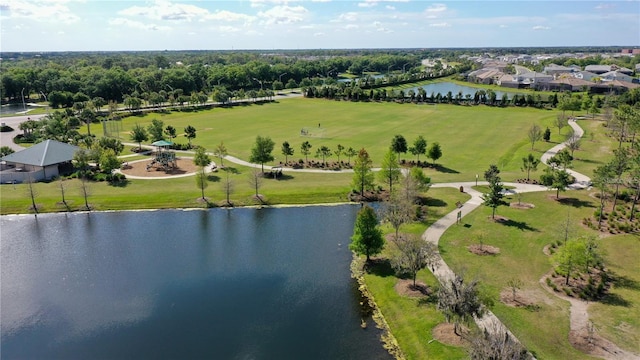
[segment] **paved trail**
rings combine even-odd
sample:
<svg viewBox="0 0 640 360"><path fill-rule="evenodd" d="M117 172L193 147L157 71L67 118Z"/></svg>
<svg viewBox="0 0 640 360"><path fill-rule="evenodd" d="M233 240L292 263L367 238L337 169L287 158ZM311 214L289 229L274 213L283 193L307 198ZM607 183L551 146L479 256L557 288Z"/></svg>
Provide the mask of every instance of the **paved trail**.
<svg viewBox="0 0 640 360"><path fill-rule="evenodd" d="M433 188L445 187L462 188L471 197L462 207L451 212L434 223L422 235L423 239L432 243L437 246L440 238L449 227L456 223L458 212L464 217L482 204L481 193L472 189L476 182L434 183ZM571 303L570 312L570 322L571 332L584 332L588 323L587 303L578 299L564 298ZM598 337L605 345L606 352L595 352L591 355L602 357L608 359L640 360L640 356L624 350L602 337ZM487 310L483 316L475 319L476 323L480 328L489 331L497 331L508 332L513 338L518 340L492 312ZM455 274L439 256L437 266L433 272L437 279L442 283L452 280ZM568 171L577 181L569 187L572 189L584 189L589 187L591 183L588 176L569 169ZM504 183L504 185L513 186L518 193L542 191L549 191L545 186L514 183ZM296 169L284 168L288 172L330 173L353 172L349 169L335 171L331 170L311 169ZM541 156L541 161L546 164L547 160L566 146L566 142L555 146ZM256 168L262 165L254 164L232 156L228 155L223 159L236 164ZM6 118L2 120L16 129L19 123L27 120L27 115L22 117ZM583 136L584 130L573 120L568 123L579 137ZM2 137L2 145L12 143L6 137ZM270 170L274 167L265 165L265 169ZM124 143L130 147L138 144ZM486 185L486 182L479 182L478 185ZM148 179L163 179L161 178L144 178ZM142 146L152 149L152 146ZM194 174L185 174L184 176L190 176ZM15 136L13 132L10 136Z"/></svg>

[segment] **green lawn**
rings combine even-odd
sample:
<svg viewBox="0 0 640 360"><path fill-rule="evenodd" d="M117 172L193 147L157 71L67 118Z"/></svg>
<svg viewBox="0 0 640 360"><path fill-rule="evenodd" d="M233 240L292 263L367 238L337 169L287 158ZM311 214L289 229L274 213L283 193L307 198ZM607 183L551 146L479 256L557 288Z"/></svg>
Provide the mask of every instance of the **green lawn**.
<svg viewBox="0 0 640 360"><path fill-rule="evenodd" d="M398 279L388 265L380 265L365 276L368 288L373 295L400 346L408 359L466 359L466 350L442 344L437 341L433 341L432 331L435 326L445 321L444 316L435 307L434 303L425 303L413 298L400 296L394 288ZM400 230L405 233L422 234L429 225L455 208L455 203L468 201L469 196L452 188L438 188L429 190L428 194L431 199L428 214L427 220L423 222L404 225ZM418 273L417 279L432 287L436 286L438 280L427 270L423 270ZM386 248L380 257L388 257L390 249L395 245L387 243ZM385 232L389 233L394 231L389 227L385 227Z"/></svg>
<svg viewBox="0 0 640 360"><path fill-rule="evenodd" d="M491 208L481 207L463 219L464 226L455 226L446 231L440 242L441 251L446 262L457 272L465 272L468 277L477 278L481 281L483 290L495 301L492 310L523 343L540 358L551 359L585 358L585 356L571 347L567 339L569 327L568 303L550 295L541 288L538 280L552 268L549 257L543 254L542 249L546 245L561 238L560 226L569 216L575 224L572 229L576 235L594 233L577 224L582 218L593 213L595 201L587 192L574 191L563 194L564 202L557 202L549 192L524 194L521 201L535 204L535 208L527 210L500 207L497 213L511 220L506 225L490 221ZM640 321L627 311L635 308L640 300L640 287L636 286L615 290L629 303L629 307L614 305L593 305L600 314L594 317L596 327L608 328L611 333L620 325L625 315L634 318L625 322L629 334L614 338L622 347L633 348L640 332ZM608 251L610 264L618 264L620 268L613 267L614 271L630 277L637 282L638 237L626 240L622 237L612 236L601 240L603 247ZM535 299L540 308L535 311L508 307L499 301L500 291L507 287L507 281L516 277L524 282L522 290ZM485 234L484 244L499 247L501 252L495 256L477 256L467 251L466 246L478 243L478 236L481 232ZM630 249L635 240L635 252L625 253L625 249ZM627 247L613 252L620 242Z"/></svg>
<svg viewBox="0 0 640 360"><path fill-rule="evenodd" d="M282 100L278 103L242 106L190 112L178 112L127 117L123 122L122 139L129 141L128 131L137 123L146 126L155 118L175 127L180 131L189 124L197 128L197 136L192 143L204 146L210 151L223 140L230 154L245 160L249 158L251 148L257 135L272 137L276 145L274 152L276 163L285 160L280 151L281 142L288 141L295 150L294 160L304 158L300 153L301 142L308 141L312 144L312 158L316 149L324 145L334 150L338 144L356 149L365 148L370 153L375 165L379 164L394 135L399 134L405 137L410 145L418 135L423 135L429 144L439 141L444 155L437 162L443 167L438 171L430 169L426 172L437 182L466 180L471 181L491 163L501 165L503 180L512 180L521 176L521 159L531 151L526 132L532 124L543 126L550 124L557 112L527 108L499 108L482 106L426 105L383 103L363 103L314 99L296 98ZM538 142L533 152L540 154L555 144ZM308 128L314 136L305 137L300 134L301 128ZM415 159L412 154L402 154L401 159ZM180 143L187 143L186 137L179 137L174 140ZM102 127L94 125L93 132L100 132Z"/></svg>

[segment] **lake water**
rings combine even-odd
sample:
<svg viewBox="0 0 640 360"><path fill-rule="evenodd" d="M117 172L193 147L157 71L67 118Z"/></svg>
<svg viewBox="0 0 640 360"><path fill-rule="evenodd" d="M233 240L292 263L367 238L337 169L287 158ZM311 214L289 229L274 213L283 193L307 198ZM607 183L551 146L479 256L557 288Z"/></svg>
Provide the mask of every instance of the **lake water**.
<svg viewBox="0 0 640 360"><path fill-rule="evenodd" d="M409 90L413 89L416 93L420 87L424 88L427 96L431 96L433 92L435 97L439 92L443 98L450 91L454 99L458 93L462 92L463 99L468 94L473 98L476 92L483 89L447 82L437 82L418 87L403 89L406 94ZM516 93L499 91L494 90L497 100L501 100L504 94L508 95L509 99L512 99L515 94Z"/></svg>
<svg viewBox="0 0 640 360"><path fill-rule="evenodd" d="M5 216L1 218L1 327L2 358L143 359L391 359L379 342L379 332L369 317L367 330L360 327L363 314L356 285L348 273L351 256L348 246L358 206L340 206L255 209L81 213L28 216Z"/></svg>

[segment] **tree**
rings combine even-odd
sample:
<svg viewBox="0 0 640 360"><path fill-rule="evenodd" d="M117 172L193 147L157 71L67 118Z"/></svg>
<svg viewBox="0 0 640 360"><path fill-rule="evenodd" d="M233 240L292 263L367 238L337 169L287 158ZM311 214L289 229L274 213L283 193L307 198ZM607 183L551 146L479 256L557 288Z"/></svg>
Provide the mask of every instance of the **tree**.
<svg viewBox="0 0 640 360"><path fill-rule="evenodd" d="M614 194L613 198L614 200L613 205L613 209L617 208L616 207L619 193L619 188L622 183L622 176L630 167L629 156L630 152L625 148L614 149L614 158L609 162L609 166L615 178L614 185L615 183Z"/></svg>
<svg viewBox="0 0 640 360"><path fill-rule="evenodd" d="M0 149L0 157L3 157L11 154L15 152L13 149L8 146L1 146Z"/></svg>
<svg viewBox="0 0 640 360"><path fill-rule="evenodd" d="M531 359L525 348L506 331L501 324L493 324L490 328L478 331L468 338L469 344L468 352L470 360L527 360Z"/></svg>
<svg viewBox="0 0 640 360"><path fill-rule="evenodd" d="M282 154L285 156L285 164L288 163L288 156L293 156L294 154L294 150L290 145L288 141L284 141L282 144L281 149Z"/></svg>
<svg viewBox="0 0 640 360"><path fill-rule="evenodd" d="M258 135L255 142L254 146L251 150L251 155L249 161L255 163L260 163L262 172L264 173L264 163L275 160L272 154L272 152L275 144L270 137L263 137Z"/></svg>
<svg viewBox="0 0 640 360"><path fill-rule="evenodd" d="M191 148L191 141L196 138L196 130L193 126L189 125L188 126L184 128L184 136L187 137L189 145L189 148Z"/></svg>
<svg viewBox="0 0 640 360"><path fill-rule="evenodd" d="M255 189L255 199L263 203L261 195L259 193L259 188L261 187L263 178L263 173L256 168L252 168L248 175L248 178L250 186Z"/></svg>
<svg viewBox="0 0 640 360"><path fill-rule="evenodd" d="M511 290L512 294L512 301L516 301L517 290L521 289L522 285L523 287L523 281L518 278L513 278L509 280L508 279L507 284L508 288Z"/></svg>
<svg viewBox="0 0 640 360"><path fill-rule="evenodd" d="M177 135L177 131L176 128L171 125L169 125L165 128L164 132L170 139L174 139Z"/></svg>
<svg viewBox="0 0 640 360"><path fill-rule="evenodd" d="M571 130L567 136L566 145L567 143L567 148L569 149L571 157L573 158L574 152L575 150L579 150L581 145L580 135L579 137L572 128Z"/></svg>
<svg viewBox="0 0 640 360"><path fill-rule="evenodd" d="M148 140L149 138L147 132L144 127L143 127L136 123L133 128L130 135L130 139L135 142L139 144L139 151L143 150L141 149L141 143Z"/></svg>
<svg viewBox="0 0 640 360"><path fill-rule="evenodd" d="M218 157L220 161L220 166L224 168L223 160L225 159L223 158L227 156L227 149L223 142L222 140L215 148L214 146L213 152L214 156Z"/></svg>
<svg viewBox="0 0 640 360"><path fill-rule="evenodd" d="M317 158L321 157L323 166L325 165L326 156L327 157L331 156L331 151L328 147L324 145L317 149L315 157Z"/></svg>
<svg viewBox="0 0 640 360"><path fill-rule="evenodd" d="M378 175L380 181L388 183L389 187L389 192L392 193L393 191L393 184L397 182L401 174L395 151L394 153L390 148L385 155L382 161L382 165Z"/></svg>
<svg viewBox="0 0 640 360"><path fill-rule="evenodd" d="M549 142L550 141L551 133L550 129L547 127L544 132L543 135L543 139L545 142Z"/></svg>
<svg viewBox="0 0 640 360"><path fill-rule="evenodd" d="M200 168L199 172L196 175L196 183L197 187L201 190L202 200L206 200L204 193L204 191L208 186L206 173L205 172L205 167L211 163L211 159L203 147L198 147L195 152L193 163Z"/></svg>
<svg viewBox="0 0 640 360"><path fill-rule="evenodd" d="M555 169L548 168L544 170L547 172L550 170L550 177L548 174L546 179L542 181L544 185L557 190L556 197L558 200L560 191L566 191L571 182L570 181L571 177L565 170ZM551 180L551 184L549 184L549 180Z"/></svg>
<svg viewBox="0 0 640 360"><path fill-rule="evenodd" d="M629 221L633 222L636 210L636 205L640 200L640 143L636 143L633 147L633 151L636 155L631 157L630 167L629 174L629 178L627 182L627 186L635 192L633 197L632 204L629 216Z"/></svg>
<svg viewBox="0 0 640 360"><path fill-rule="evenodd" d="M392 151L393 151L397 154L398 158L400 157L400 153L406 153L407 151L407 143L405 138L401 135L395 135L393 139L392 140L391 147Z"/></svg>
<svg viewBox="0 0 640 360"><path fill-rule="evenodd" d="M378 226L378 220L375 211L370 206L366 205L358 212L354 228L354 232L349 247L354 252L359 255L366 255L366 261L370 262L370 256L378 254L383 250L385 243L382 233Z"/></svg>
<svg viewBox="0 0 640 360"><path fill-rule="evenodd" d="M344 146L343 146L340 144L339 143L336 147L336 151L335 149L334 153L337 157L337 161L339 164L340 160L340 155L343 154L344 150Z"/></svg>
<svg viewBox="0 0 640 360"><path fill-rule="evenodd" d="M600 228L603 219L605 202L606 202L607 192L610 184L614 177L613 171L611 168L610 164L606 164L599 167L594 170L594 175L592 180L593 185L599 190L600 205L598 213L598 228Z"/></svg>
<svg viewBox="0 0 640 360"><path fill-rule="evenodd" d="M427 154L428 158L432 159L435 166L437 160L442 157L442 151L440 146L438 142L433 142L430 147Z"/></svg>
<svg viewBox="0 0 640 360"><path fill-rule="evenodd" d="M531 149L533 150L535 143L536 142L542 139L542 133L541 129L538 125L534 124L530 128L528 132L528 138L531 144Z"/></svg>
<svg viewBox="0 0 640 360"><path fill-rule="evenodd" d="M124 146L120 140L118 139L106 137L101 137L98 141L98 146L102 149L111 149L116 154L114 155L118 155L124 150Z"/></svg>
<svg viewBox="0 0 640 360"><path fill-rule="evenodd" d="M151 123L148 127L148 132L152 142L163 140L164 129L164 125L163 121L156 119L152 119Z"/></svg>
<svg viewBox="0 0 640 360"><path fill-rule="evenodd" d="M305 162L308 163L308 155L310 154L310 150L312 146L308 141L304 141L301 145L301 152L304 156L305 154Z"/></svg>
<svg viewBox="0 0 640 360"><path fill-rule="evenodd" d="M428 266L434 266L437 260L437 247L432 243L428 242L417 236L412 234L408 234L400 238L396 238L394 242L397 246L398 251L392 258L392 265L397 272L410 274L413 281L413 287L416 288L416 277L418 272Z"/></svg>
<svg viewBox="0 0 640 360"><path fill-rule="evenodd" d="M419 163L420 159L419 160L420 155L422 155L426 154L427 148L427 143L423 136L421 134L419 137L414 140L413 146L409 148L409 150L412 154L417 156L417 160Z"/></svg>
<svg viewBox="0 0 640 360"><path fill-rule="evenodd" d="M350 166L350 159L358 154L358 152L351 147L350 147L345 151L344 155L348 157L348 163Z"/></svg>
<svg viewBox="0 0 640 360"><path fill-rule="evenodd" d="M29 176L25 179L26 186L27 184L26 190L31 202L30 210L33 210L37 217L38 211L38 205L36 204L36 200L35 200L38 194L38 192L35 187L34 185L35 181L31 175L27 175Z"/></svg>
<svg viewBox="0 0 640 360"><path fill-rule="evenodd" d="M492 208L492 219L495 219L495 213L498 206L507 204L503 201L504 194L502 193L503 187L500 176L496 173L491 173L487 177L487 172L491 172L492 168L491 166L488 171L485 173L485 177L489 184L489 192L482 195L483 203L484 205Z"/></svg>
<svg viewBox="0 0 640 360"><path fill-rule="evenodd" d="M536 171L537 167L540 162L540 160L534 157L533 154L529 153L527 157L523 157L522 159L523 163L521 170L522 171L527 173L527 181L531 180L530 179L530 172L532 171Z"/></svg>
<svg viewBox="0 0 640 360"><path fill-rule="evenodd" d="M84 200L85 209L90 212L91 208L88 202L88 199L91 193L87 178L84 175L80 177L80 193Z"/></svg>
<svg viewBox="0 0 640 360"><path fill-rule="evenodd" d="M579 239L577 240L571 240L559 248L552 257L552 260L555 264L557 273L565 276L565 285L569 285L569 279L576 269L581 268L586 262L585 253L586 255L586 243Z"/></svg>
<svg viewBox="0 0 640 360"><path fill-rule="evenodd" d="M369 156L368 152L363 148L359 151L354 163L353 169L354 173L352 183L354 188L358 189L361 195L364 196L365 190L369 190L373 188L374 184L374 174L372 170L372 161Z"/></svg>
<svg viewBox="0 0 640 360"><path fill-rule="evenodd" d="M107 174L111 174L114 170L120 168L122 161L120 160L112 149L106 149L101 152L99 164L102 171Z"/></svg>
<svg viewBox="0 0 640 360"><path fill-rule="evenodd" d="M438 294L438 301L437 308L444 313L447 322L454 321L454 333L460 336L459 328L460 322L469 323L473 316L481 316L483 312L482 305L478 296L477 281L473 281L469 283L465 283L462 276L455 275L455 277L446 281L439 289Z"/></svg>
<svg viewBox="0 0 640 360"><path fill-rule="evenodd" d="M233 183L230 179L229 175L230 171L229 170L225 170L225 180L222 182L223 190L225 193L227 206L233 206L233 204L230 200L230 196L234 189L234 187Z"/></svg>
<svg viewBox="0 0 640 360"><path fill-rule="evenodd" d="M60 192L61 190L61 199L62 204L66 207L67 211L70 211L70 207L69 206L67 203L65 193L66 195L66 188L65 181L64 177L60 176L58 181Z"/></svg>
<svg viewBox="0 0 640 360"><path fill-rule="evenodd" d="M398 240L399 236L399 228L404 224L412 220L412 216L414 212L412 204L406 197L397 194L393 194L388 198L390 199L383 204L383 219L388 222L395 229L395 239Z"/></svg>
<svg viewBox="0 0 640 360"><path fill-rule="evenodd" d="M564 115L564 111L562 114L558 114L554 120L553 125L558 128L559 132L557 133L560 134L562 129L563 128L567 126L568 126L568 120L566 116Z"/></svg>

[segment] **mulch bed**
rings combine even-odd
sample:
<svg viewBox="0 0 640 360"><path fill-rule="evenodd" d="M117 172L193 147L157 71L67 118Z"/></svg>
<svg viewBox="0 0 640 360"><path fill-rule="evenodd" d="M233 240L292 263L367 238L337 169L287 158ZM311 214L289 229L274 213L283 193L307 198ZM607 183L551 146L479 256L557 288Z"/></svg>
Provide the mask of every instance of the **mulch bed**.
<svg viewBox="0 0 640 360"><path fill-rule="evenodd" d="M153 167L147 171L146 167L151 161L151 159L147 160L128 163L122 167L121 172L126 175L145 177L162 177L176 175L180 175L197 172L200 169L193 163L192 159L181 159L183 158L177 160L178 167L170 170L171 171L165 171L161 168Z"/></svg>

